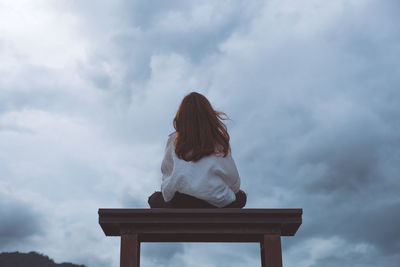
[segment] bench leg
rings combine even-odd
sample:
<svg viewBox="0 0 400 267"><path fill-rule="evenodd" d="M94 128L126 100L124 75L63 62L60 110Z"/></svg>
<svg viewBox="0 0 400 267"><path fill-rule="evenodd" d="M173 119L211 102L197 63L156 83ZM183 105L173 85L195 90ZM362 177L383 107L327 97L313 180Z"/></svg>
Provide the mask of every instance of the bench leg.
<svg viewBox="0 0 400 267"><path fill-rule="evenodd" d="M264 235L263 241L260 243L261 253L261 266L264 267L282 267L282 259L281 244L280 235Z"/></svg>
<svg viewBox="0 0 400 267"><path fill-rule="evenodd" d="M140 265L140 241L139 243L137 234L125 234L121 235L121 242L120 267L139 267Z"/></svg>

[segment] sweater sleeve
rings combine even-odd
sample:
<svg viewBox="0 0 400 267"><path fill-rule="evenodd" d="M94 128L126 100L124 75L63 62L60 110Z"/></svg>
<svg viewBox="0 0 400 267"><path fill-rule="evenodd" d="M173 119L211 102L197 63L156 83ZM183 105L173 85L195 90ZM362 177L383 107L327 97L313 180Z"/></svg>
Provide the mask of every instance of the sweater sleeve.
<svg viewBox="0 0 400 267"><path fill-rule="evenodd" d="M163 180L161 186L161 190L164 200L167 202L173 199L174 196L178 189L177 186L177 180L172 177L170 177L168 178Z"/></svg>
<svg viewBox="0 0 400 267"><path fill-rule="evenodd" d="M231 152L228 154L225 159L224 157L221 166L223 170L223 174L222 177L224 181L234 193L237 193L240 189L240 183L241 183L239 174L235 163L231 155Z"/></svg>
<svg viewBox="0 0 400 267"><path fill-rule="evenodd" d="M235 200L235 195L233 191L228 187L224 186L222 186L215 188L215 191L205 199L208 202L217 207L221 208L231 203Z"/></svg>
<svg viewBox="0 0 400 267"><path fill-rule="evenodd" d="M173 146L175 134L171 134L168 139L165 149L165 154L163 160L162 159L161 169L163 180L172 173L173 167L174 166L172 154L173 152L174 146Z"/></svg>
<svg viewBox="0 0 400 267"><path fill-rule="evenodd" d="M169 201L174 197L175 193L177 190L176 180L172 175L172 174L174 167L173 152L174 154L174 142L175 134L171 134L168 139L167 144L165 149L165 153L161 166L162 177L161 190L163 197L165 201Z"/></svg>

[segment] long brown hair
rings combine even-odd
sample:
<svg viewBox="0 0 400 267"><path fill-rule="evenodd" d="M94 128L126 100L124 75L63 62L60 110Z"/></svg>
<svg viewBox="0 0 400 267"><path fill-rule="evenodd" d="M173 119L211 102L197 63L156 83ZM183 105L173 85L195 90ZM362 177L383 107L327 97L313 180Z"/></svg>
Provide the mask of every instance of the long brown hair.
<svg viewBox="0 0 400 267"><path fill-rule="evenodd" d="M173 122L175 129L177 133L175 139L175 152L178 157L186 161L191 161L195 162L206 156L216 153L221 153L226 158L230 148L229 142L230 138L226 126L222 121L228 118L225 113L214 110L206 97L196 92L193 92L185 96L180 105Z"/></svg>

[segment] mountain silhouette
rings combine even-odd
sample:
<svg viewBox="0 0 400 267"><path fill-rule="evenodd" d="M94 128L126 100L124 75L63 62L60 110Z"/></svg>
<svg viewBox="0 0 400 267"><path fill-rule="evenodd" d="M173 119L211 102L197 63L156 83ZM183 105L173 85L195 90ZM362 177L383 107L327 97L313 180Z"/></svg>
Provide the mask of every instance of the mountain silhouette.
<svg viewBox="0 0 400 267"><path fill-rule="evenodd" d="M47 256L40 254L36 252L23 253L15 252L6 252L4 253L0 253L0 267L85 267L85 265L78 265L70 263L63 263L57 264L51 259Z"/></svg>

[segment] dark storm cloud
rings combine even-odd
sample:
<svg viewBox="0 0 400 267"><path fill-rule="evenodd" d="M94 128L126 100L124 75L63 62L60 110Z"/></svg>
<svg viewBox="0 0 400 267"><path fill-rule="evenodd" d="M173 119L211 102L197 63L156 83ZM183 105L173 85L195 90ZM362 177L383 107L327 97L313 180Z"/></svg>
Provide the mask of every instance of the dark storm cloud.
<svg viewBox="0 0 400 267"><path fill-rule="evenodd" d="M321 266L328 267L338 267L336 266L347 267L364 266L364 264L366 264L370 263L370 259L367 260L369 261L365 261L365 257L364 257L363 253L349 253L345 257L341 256L333 255L326 257L317 260L314 264L310 265L310 267L317 267ZM376 260L375 259L374 263L378 264Z"/></svg>
<svg viewBox="0 0 400 267"><path fill-rule="evenodd" d="M0 249L3 249L10 245L26 241L29 237L43 233L43 228L42 221L39 214L32 209L28 204L15 199L10 198L9 196L5 195L0 192Z"/></svg>
<svg viewBox="0 0 400 267"><path fill-rule="evenodd" d="M308 210L304 211L306 217L298 238L315 237L321 237L338 236L352 243L364 243L374 246L381 254L395 254L399 249L400 243L397 237L397 226L400 222L400 216L397 211L400 207L400 200L391 200L382 196L385 192L374 193L372 190L368 191L366 189L362 196L358 195L353 198L345 197L338 197L333 199L325 198L319 198L318 203L312 206L308 204Z"/></svg>
<svg viewBox="0 0 400 267"><path fill-rule="evenodd" d="M344 230L348 230L343 235L351 240L364 241L372 244L378 247L381 253L386 254L396 254L400 249L400 241L398 238L398 226L400 223L400 214L396 211L400 210L400 201L384 205L377 207L371 207L373 203L367 203L365 208L360 207L359 212L350 212L347 214L343 214L341 218L344 218L339 222L337 222L338 228L337 232L340 233L339 227ZM357 221L348 220L351 216L357 217ZM348 221L349 221L349 227L343 226Z"/></svg>
<svg viewBox="0 0 400 267"><path fill-rule="evenodd" d="M234 91L246 88L246 93L241 94L237 99L226 89L226 96L242 109L232 109L236 123L232 133L235 159L239 162L244 187L248 190L249 207L300 207L304 209L303 224L295 238L284 239L284 249L296 250L307 240L318 237L327 240L337 236L350 247L362 244L372 247L375 251L367 257L361 252L348 251L347 255L334 255L316 260L315 266L374 266L376 256L383 261L398 258L399 245L396 236L400 216L395 211L399 209L400 141L400 95L398 88L400 82L398 58L400 54L400 47L396 45L400 40L399 27L394 27L395 15L398 5L392 2L381 5L375 1L359 9L347 7L336 20L325 28L318 36L312 35L305 39L296 37L296 32L287 31L289 42L278 43L279 50L269 49L267 41L264 48L256 42L265 61L254 60L240 64L232 58L225 65L231 75L228 88ZM275 32L266 30L266 35L274 36ZM254 77L254 79L243 79L241 75ZM377 22L370 20L372 13ZM238 130L239 122L243 124Z"/></svg>
<svg viewBox="0 0 400 267"><path fill-rule="evenodd" d="M379 153L380 148L385 144L384 136L374 133L375 125L367 123L361 123L355 122L345 125L338 125L333 129L324 131L316 136L311 137L302 153L298 155L298 159L303 165L313 166L316 168L321 167L321 174L317 177L311 177L311 181L304 177L304 184L310 192L329 192L338 190L349 191L349 193L353 193L364 187L371 182L377 183L381 182L379 178L384 178L378 169L380 157Z"/></svg>

